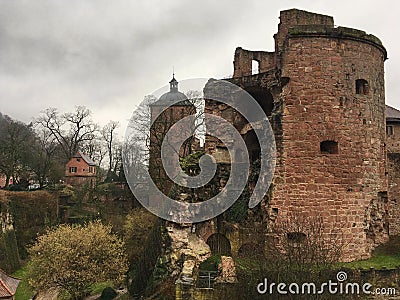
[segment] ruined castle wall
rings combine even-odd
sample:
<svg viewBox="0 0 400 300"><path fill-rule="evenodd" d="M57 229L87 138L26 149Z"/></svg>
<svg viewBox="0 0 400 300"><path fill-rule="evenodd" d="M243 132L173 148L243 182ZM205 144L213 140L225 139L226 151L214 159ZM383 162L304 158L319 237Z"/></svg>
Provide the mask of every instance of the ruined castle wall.
<svg viewBox="0 0 400 300"><path fill-rule="evenodd" d="M394 235L400 235L400 124L396 122L387 122L387 126L392 126L392 134L386 136L387 158L388 186L388 203L389 225L389 234L393 236Z"/></svg>
<svg viewBox="0 0 400 300"><path fill-rule="evenodd" d="M276 52L281 51L287 35L290 28L294 26L311 25L321 25L333 28L334 24L333 17L325 15L313 13L305 11L294 9L289 10L281 11L280 16L280 22L278 26L278 33L274 36L275 40L275 48Z"/></svg>
<svg viewBox="0 0 400 300"><path fill-rule="evenodd" d="M358 259L368 257L372 248L387 238L386 193L387 189L385 173L385 131L384 68L385 53L381 48L367 40L333 36L303 34L298 31L286 38L282 46L282 77L289 77L289 82L282 90L283 106L282 129L283 133L282 148L283 165L277 172L283 176L276 181L273 196L270 205L270 214L278 212L277 221L284 220L290 212L298 212L305 216L323 216L327 234L340 230L345 246L344 260ZM317 15L310 20L317 19L330 25L330 19ZM292 16L284 13L281 17L280 32L284 20L291 20ZM356 87L356 82L359 78L366 81L362 87ZM278 33L277 40L283 33Z"/></svg>
<svg viewBox="0 0 400 300"><path fill-rule="evenodd" d="M391 135L387 135L386 142L387 148L387 152L390 153L400 153L400 123L396 122L387 122L387 126L392 126L393 134Z"/></svg>
<svg viewBox="0 0 400 300"><path fill-rule="evenodd" d="M389 233L391 236L400 234L400 208L399 210L400 202L400 153L388 153L387 155L388 163L387 161L388 175L388 203L389 225Z"/></svg>
<svg viewBox="0 0 400 300"><path fill-rule="evenodd" d="M275 52L257 51L251 51L243 49L239 47L235 50L234 65L234 78L244 76L252 75L253 71L252 68L252 61L254 60L259 63L259 68L256 73L260 73L265 72L269 70L275 66Z"/></svg>
<svg viewBox="0 0 400 300"><path fill-rule="evenodd" d="M259 51L250 51L237 48L235 54L235 75L230 81L247 90L263 106L262 100L273 101L273 107L269 109L267 114L275 134L277 157L271 196L264 200L261 205L264 215L265 229L268 231L285 222L292 216L299 217L304 220L322 217L324 235L333 245L343 245L342 260L347 261L369 257L373 248L388 239L389 221L399 217L389 211L386 161L385 126L384 65L386 52L379 39L362 31L349 28L334 27L333 17L297 10L281 11L279 29L275 37L276 47L274 53L265 53L268 70L251 77L251 61ZM232 122L246 141L246 124L225 106L213 101L206 101L206 112L219 115ZM221 158L222 145L215 139L206 136L206 152ZM271 97L263 97L267 92Z"/></svg>

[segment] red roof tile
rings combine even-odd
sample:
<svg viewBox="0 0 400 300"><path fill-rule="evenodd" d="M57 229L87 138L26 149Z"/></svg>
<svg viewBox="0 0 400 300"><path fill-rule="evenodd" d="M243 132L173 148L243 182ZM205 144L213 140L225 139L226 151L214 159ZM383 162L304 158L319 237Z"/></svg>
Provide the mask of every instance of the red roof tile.
<svg viewBox="0 0 400 300"><path fill-rule="evenodd" d="M75 158L82 158L88 165L92 166L96 166L96 163L88 156L79 151L72 157Z"/></svg>
<svg viewBox="0 0 400 300"><path fill-rule="evenodd" d="M14 295L16 291L19 284L20 280L11 276L10 276L0 269L0 298L3 297L10 297Z"/></svg>

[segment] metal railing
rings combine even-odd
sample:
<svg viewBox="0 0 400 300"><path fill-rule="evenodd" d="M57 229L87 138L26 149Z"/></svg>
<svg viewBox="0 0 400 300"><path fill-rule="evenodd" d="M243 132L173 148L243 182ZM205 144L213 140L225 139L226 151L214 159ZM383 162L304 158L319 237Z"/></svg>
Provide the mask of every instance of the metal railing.
<svg viewBox="0 0 400 300"><path fill-rule="evenodd" d="M218 272L217 271L199 270L199 273L197 283L197 288L213 288L215 281L216 277L218 276Z"/></svg>

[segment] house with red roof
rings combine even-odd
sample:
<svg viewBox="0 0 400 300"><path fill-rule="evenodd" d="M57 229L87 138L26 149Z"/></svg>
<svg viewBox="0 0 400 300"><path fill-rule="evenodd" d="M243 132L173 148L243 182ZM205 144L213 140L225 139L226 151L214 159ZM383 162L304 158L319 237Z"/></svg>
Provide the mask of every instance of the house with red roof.
<svg viewBox="0 0 400 300"><path fill-rule="evenodd" d="M20 280L11 276L10 276L0 269L0 299L9 300L13 300L18 286L20 281Z"/></svg>
<svg viewBox="0 0 400 300"><path fill-rule="evenodd" d="M72 185L82 185L87 184L91 186L94 186L96 179L96 175L97 167L95 162L88 156L79 151L68 161L65 167L65 183Z"/></svg>

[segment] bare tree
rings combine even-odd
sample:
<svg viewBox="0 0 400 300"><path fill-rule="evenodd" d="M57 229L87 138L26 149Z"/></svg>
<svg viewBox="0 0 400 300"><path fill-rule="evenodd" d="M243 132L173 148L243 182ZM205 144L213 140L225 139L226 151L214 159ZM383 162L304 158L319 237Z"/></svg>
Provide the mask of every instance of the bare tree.
<svg viewBox="0 0 400 300"><path fill-rule="evenodd" d="M102 165L104 158L107 154L107 150L104 146L101 140L101 136L95 134L93 139L86 141L81 147L82 151L87 155L100 166Z"/></svg>
<svg viewBox="0 0 400 300"><path fill-rule="evenodd" d="M113 146L113 152L112 157L113 155L113 163L111 171L116 174L117 174L120 169L122 162L122 145L120 142L116 142Z"/></svg>
<svg viewBox="0 0 400 300"><path fill-rule="evenodd" d="M46 180L50 177L54 179L57 177L56 170L59 165L56 157L58 152L60 148L55 138L47 128L42 127L38 127L35 132L36 134L35 142L32 146L31 153L31 157L29 165L33 173L34 172L39 183L41 187L45 184ZM50 172L53 170L55 172Z"/></svg>
<svg viewBox="0 0 400 300"><path fill-rule="evenodd" d="M144 99L140 105L138 106L130 120L129 125L130 134L128 138L133 138L136 140L137 144L143 146L140 148L146 149L148 153L150 142L150 134L151 114L151 110L150 105L158 99L152 95L147 95Z"/></svg>
<svg viewBox="0 0 400 300"><path fill-rule="evenodd" d="M201 92L196 90L189 90L186 94L187 98L188 96L188 100L195 108L195 115L196 115L194 127L193 129L195 134L200 140L204 140L205 138L206 131L205 124L205 116L204 112L205 106L205 102Z"/></svg>
<svg viewBox="0 0 400 300"><path fill-rule="evenodd" d="M134 193L139 186L143 191L148 187L144 186L140 180L140 178L143 178L143 175L146 170L147 166L145 160L145 153L142 148L134 138L126 139L124 143L121 145L121 149L124 154L121 158L121 162L124 164L124 169L122 169L120 164L120 177L125 177L130 183L130 187ZM123 176L121 176L121 172L123 172Z"/></svg>
<svg viewBox="0 0 400 300"><path fill-rule="evenodd" d="M43 111L36 121L36 123L43 127L48 129L56 140L62 149L66 160L70 159L79 149L84 143L93 139L99 127L92 121L90 110L83 106L77 106L74 112L61 114L54 108L49 108Z"/></svg>
<svg viewBox="0 0 400 300"><path fill-rule="evenodd" d="M276 238L274 242L267 242L267 256L272 256L274 261L283 264L286 268L309 271L316 267L322 268L326 268L339 261L342 255L345 244L339 225L334 226L337 230L327 229L324 222L323 218L319 216L309 216L294 212L287 216L287 218L271 228L272 235Z"/></svg>
<svg viewBox="0 0 400 300"><path fill-rule="evenodd" d="M117 142L117 137L116 130L119 126L119 122L110 120L102 129L101 132L103 140L105 141L108 154L109 161L108 168L108 173L112 172L112 171L114 164L114 157L115 151L114 147L116 142Z"/></svg>

